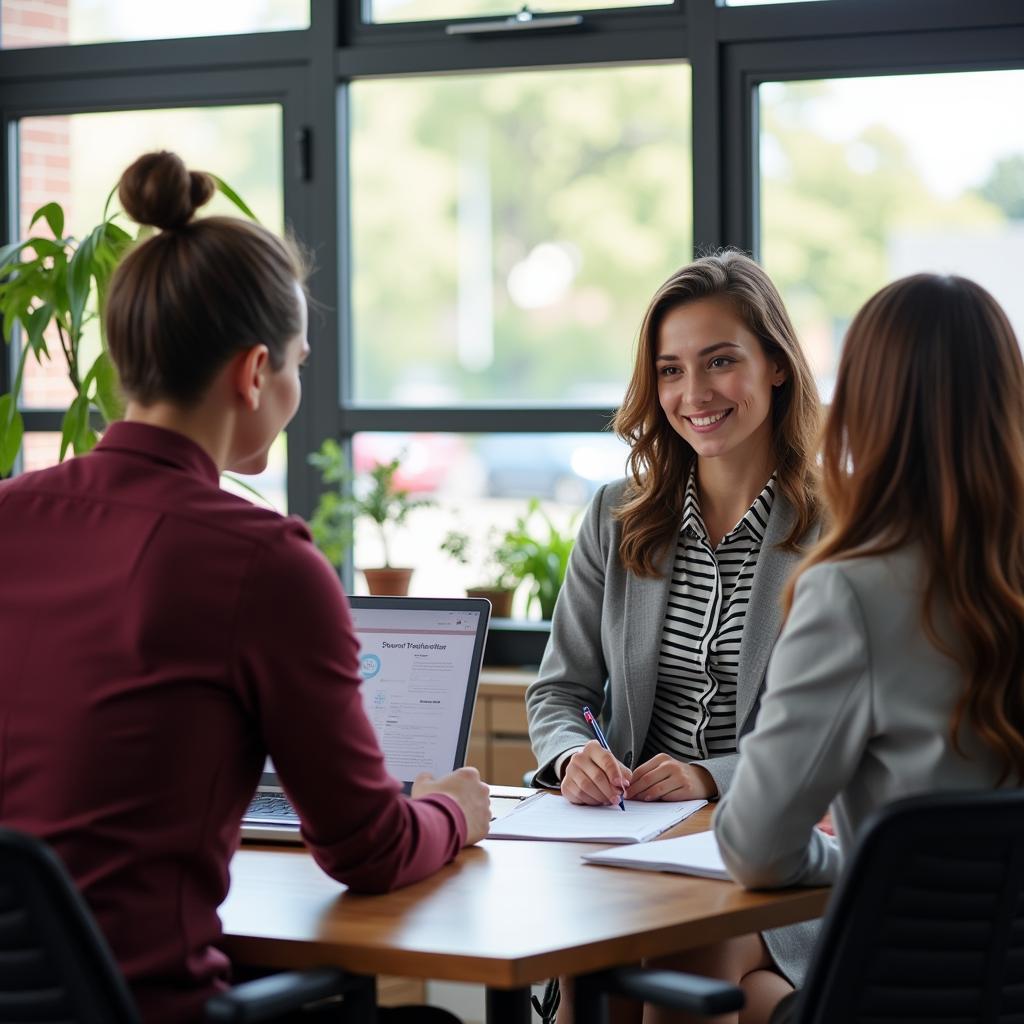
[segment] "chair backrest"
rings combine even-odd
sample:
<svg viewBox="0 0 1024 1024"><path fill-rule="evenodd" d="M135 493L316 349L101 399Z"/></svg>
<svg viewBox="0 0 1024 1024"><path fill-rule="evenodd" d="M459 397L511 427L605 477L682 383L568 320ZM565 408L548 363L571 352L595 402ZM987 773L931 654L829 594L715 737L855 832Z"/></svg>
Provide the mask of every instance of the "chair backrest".
<svg viewBox="0 0 1024 1024"><path fill-rule="evenodd" d="M139 1016L124 981L104 939L58 858L42 841L14 830L0 828L0 1024L29 1021L39 1024L139 1024Z"/></svg>
<svg viewBox="0 0 1024 1024"><path fill-rule="evenodd" d="M922 1024L1007 1024L1024 1020L1024 790L932 795L912 798L889 805L864 824L855 853L833 897L794 1019L800 1024L888 1024L895 1021Z"/></svg>

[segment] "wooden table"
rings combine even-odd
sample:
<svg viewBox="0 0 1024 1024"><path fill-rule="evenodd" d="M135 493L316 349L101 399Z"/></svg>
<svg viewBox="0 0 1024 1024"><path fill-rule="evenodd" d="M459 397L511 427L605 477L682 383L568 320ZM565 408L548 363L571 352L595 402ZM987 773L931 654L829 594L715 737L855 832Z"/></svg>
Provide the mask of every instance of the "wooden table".
<svg viewBox="0 0 1024 1024"><path fill-rule="evenodd" d="M487 987L487 1024L526 1024L530 1019L529 986L552 976L588 972L679 951L718 940L821 916L828 898L828 889L808 889L763 893L746 892L733 883L669 874L584 865L580 854L608 844L595 844L490 840L463 851L453 863L425 881L385 896L363 896L351 893L323 874L303 849L242 848L232 861L230 895L221 909L227 951L235 962L286 969L331 964L364 974L388 974L483 984ZM709 829L711 808L704 808L665 837Z"/></svg>

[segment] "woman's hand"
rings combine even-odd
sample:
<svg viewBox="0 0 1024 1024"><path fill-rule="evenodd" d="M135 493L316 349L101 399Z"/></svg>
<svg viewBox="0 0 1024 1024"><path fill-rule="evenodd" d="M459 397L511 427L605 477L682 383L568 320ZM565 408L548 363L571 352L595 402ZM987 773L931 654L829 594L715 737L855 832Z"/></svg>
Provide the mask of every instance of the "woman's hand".
<svg viewBox="0 0 1024 1024"><path fill-rule="evenodd" d="M632 775L629 791L629 799L652 801L673 801L697 799L710 799L718 796L718 788L712 776L702 767L683 763L664 753L660 753L635 769Z"/></svg>
<svg viewBox="0 0 1024 1024"><path fill-rule="evenodd" d="M593 805L618 804L620 796L627 795L632 773L596 740L591 740L580 750L573 754L568 763L561 784L561 792L571 803Z"/></svg>

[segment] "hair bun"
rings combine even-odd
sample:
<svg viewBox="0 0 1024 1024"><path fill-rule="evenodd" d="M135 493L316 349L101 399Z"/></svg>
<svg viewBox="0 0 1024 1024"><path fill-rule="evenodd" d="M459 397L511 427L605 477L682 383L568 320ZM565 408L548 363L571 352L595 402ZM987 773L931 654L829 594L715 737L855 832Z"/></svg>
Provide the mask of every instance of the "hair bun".
<svg viewBox="0 0 1024 1024"><path fill-rule="evenodd" d="M188 171L178 154L165 151L146 154L137 159L121 176L118 191L119 199L124 209L133 220L142 225L149 225L162 229L182 228L191 220L197 208L209 201L216 189L212 177L204 172Z"/></svg>

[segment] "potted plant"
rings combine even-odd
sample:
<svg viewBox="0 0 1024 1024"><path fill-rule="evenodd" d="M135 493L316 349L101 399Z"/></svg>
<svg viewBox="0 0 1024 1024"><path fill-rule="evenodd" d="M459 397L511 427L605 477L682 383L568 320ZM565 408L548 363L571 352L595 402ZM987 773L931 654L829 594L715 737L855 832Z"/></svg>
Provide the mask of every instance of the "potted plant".
<svg viewBox="0 0 1024 1024"><path fill-rule="evenodd" d="M352 540L354 522L363 516L376 525L383 552L384 566L375 568L362 568L370 594L407 594L413 568L392 566L390 557L392 532L404 524L410 512L434 504L430 499L411 497L409 491L396 486L395 479L401 463L401 456L374 465L363 479L355 479L341 447L336 440L329 438L323 442L319 450L309 456L309 462L319 470L323 483L329 487L321 496L310 520L310 527L315 543L336 568L340 569Z"/></svg>
<svg viewBox="0 0 1024 1024"><path fill-rule="evenodd" d="M520 562L517 550L508 544L499 530L493 527L488 536L490 545L488 555L481 570L483 582L480 586L466 588L466 596L484 598L491 602L493 617L507 618L511 616L513 596L522 579L517 572ZM469 535L462 531L452 530L446 535L441 544L441 550L464 566L470 564L472 543Z"/></svg>
<svg viewBox="0 0 1024 1024"><path fill-rule="evenodd" d="M530 584L528 611L536 603L539 608L541 619L551 620L556 600L564 580L569 558L575 539L575 530L579 515L574 516L564 530L560 529L541 507L538 498L530 499L526 513L518 517L513 527L502 535L502 544L509 552L509 571L520 580Z"/></svg>
<svg viewBox="0 0 1024 1024"><path fill-rule="evenodd" d="M550 619L565 576L570 553L574 543L577 515L573 518L564 530L560 529L541 507L538 499L531 499L525 513L518 517L512 527L504 531L491 530L491 547L485 567L489 585L478 588L467 588L466 595L486 597L491 601L495 616L510 617L513 595L522 583L528 582L530 587L527 611L538 606L541 619ZM447 534L440 547L462 565L469 565L471 541L466 533L454 530Z"/></svg>
<svg viewBox="0 0 1024 1024"><path fill-rule="evenodd" d="M121 211L109 211L116 189L107 196L102 221L81 239L65 234L65 213L59 204L51 201L38 209L29 222L30 237L0 248L0 312L4 320L4 342L12 343L15 324L20 325L21 338L12 390L0 396L0 477L10 474L20 449L24 430L19 400L26 361L30 352L38 363L52 359L51 346L59 345L75 395L63 417L60 459L71 449L75 455L91 450L99 437L93 426L94 413L104 426L124 415L117 372L108 354L103 319L105 297L113 271L132 244L153 230L143 227L134 237L117 224ZM218 189L247 217L257 218L228 183L211 174ZM98 355L85 363L82 342L94 322L98 331ZM44 221L52 237L31 230Z"/></svg>

